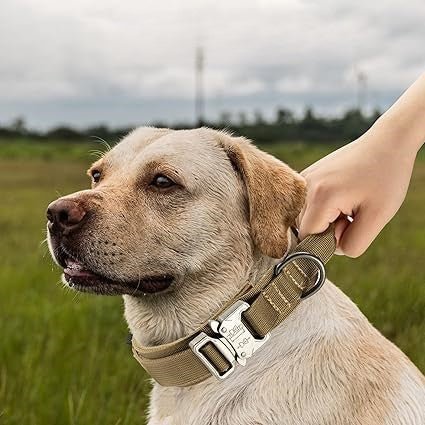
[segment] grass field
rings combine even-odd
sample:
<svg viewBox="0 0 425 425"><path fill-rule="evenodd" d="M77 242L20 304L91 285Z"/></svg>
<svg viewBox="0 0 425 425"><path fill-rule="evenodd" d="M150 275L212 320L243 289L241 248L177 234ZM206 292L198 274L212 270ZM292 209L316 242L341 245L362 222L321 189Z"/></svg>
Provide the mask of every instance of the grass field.
<svg viewBox="0 0 425 425"><path fill-rule="evenodd" d="M77 294L63 288L59 282L59 271L52 263L43 240L45 224L44 212L47 204L56 197L89 186L84 170L92 158L87 151L92 148L84 145L21 142L13 144L0 143L0 424L27 425L110 425L140 424L146 404L149 385L143 371L133 359L126 341L127 334L121 299ZM425 156L417 160L411 187L406 202L397 216L387 227L364 256L356 260L334 257L327 273L360 307L374 325L408 354L421 370L425 372L425 272L424 263L425 241ZM275 145L269 150L299 170L330 151L331 147L308 147L302 144Z"/></svg>

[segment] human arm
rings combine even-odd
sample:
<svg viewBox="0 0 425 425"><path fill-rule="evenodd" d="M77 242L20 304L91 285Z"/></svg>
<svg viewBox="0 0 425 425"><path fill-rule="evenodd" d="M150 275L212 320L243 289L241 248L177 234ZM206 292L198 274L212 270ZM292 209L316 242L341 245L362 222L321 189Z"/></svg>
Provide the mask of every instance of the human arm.
<svg viewBox="0 0 425 425"><path fill-rule="evenodd" d="M416 155L425 140L425 74L423 74L371 128L358 139L321 159L302 172L307 181L307 196L305 206L299 217L300 237L324 231L330 223L335 222L335 231L338 243L338 252L354 258L362 254L399 209L406 195L411 176ZM353 222L347 221L347 216L353 217Z"/></svg>

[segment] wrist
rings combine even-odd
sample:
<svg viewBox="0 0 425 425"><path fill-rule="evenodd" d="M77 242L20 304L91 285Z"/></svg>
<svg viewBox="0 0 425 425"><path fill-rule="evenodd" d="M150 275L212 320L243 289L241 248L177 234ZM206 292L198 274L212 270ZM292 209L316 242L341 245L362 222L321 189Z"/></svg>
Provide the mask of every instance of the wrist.
<svg viewBox="0 0 425 425"><path fill-rule="evenodd" d="M402 150L405 154L409 153L415 156L425 141L425 110L423 119L419 119L414 122L410 119L406 119L402 116L397 116L390 110L378 119L366 134L368 134L368 138L377 144L384 144L386 149L397 151Z"/></svg>
<svg viewBox="0 0 425 425"><path fill-rule="evenodd" d="M402 145L404 149L414 150L415 155L425 141L425 72L405 91L389 110L384 113L377 121L373 127L380 128L384 131L393 133L399 141L398 145Z"/></svg>

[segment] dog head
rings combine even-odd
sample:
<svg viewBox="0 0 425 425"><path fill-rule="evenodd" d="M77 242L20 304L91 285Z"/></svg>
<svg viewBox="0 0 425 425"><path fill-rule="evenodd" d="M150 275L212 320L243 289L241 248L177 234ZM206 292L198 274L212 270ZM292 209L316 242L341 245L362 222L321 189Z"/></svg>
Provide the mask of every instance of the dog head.
<svg viewBox="0 0 425 425"><path fill-rule="evenodd" d="M188 278L223 270L247 269L257 253L269 257L278 258L284 255L288 246L288 229L294 222L303 204L305 192L305 184L301 177L280 161L256 148L247 140L209 129L183 130L177 131L144 127L132 132L91 167L88 172L92 180L92 188L63 197L51 203L47 211L50 250L55 260L64 270L63 279L66 284L79 291L114 295L125 294L137 297L147 294L161 294L181 290Z"/></svg>

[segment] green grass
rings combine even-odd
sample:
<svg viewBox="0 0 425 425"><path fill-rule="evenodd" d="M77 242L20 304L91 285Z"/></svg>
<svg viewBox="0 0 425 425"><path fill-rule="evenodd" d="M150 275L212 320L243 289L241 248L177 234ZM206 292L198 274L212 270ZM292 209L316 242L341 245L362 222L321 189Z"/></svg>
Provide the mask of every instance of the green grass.
<svg viewBox="0 0 425 425"><path fill-rule="evenodd" d="M21 142L13 144L0 143L0 423L22 425L78 425L140 424L145 409L149 385L145 373L132 358L129 347L125 342L127 334L121 299L78 294L64 289L59 282L59 270L53 266L45 245L40 243L45 236L44 212L47 204L56 197L88 186L85 168L92 159L87 152L94 147L78 144ZM388 225L365 255L355 260L335 256L328 268L328 275L357 303L373 324L400 347L425 372L425 271L423 267L425 246L425 158L421 157L417 162L411 187L406 202L395 219ZM271 151L299 170L329 152L331 147L300 144L270 146Z"/></svg>
<svg viewBox="0 0 425 425"><path fill-rule="evenodd" d="M16 139L12 141L7 139L0 139L0 158L7 159L29 159L36 158L48 161L62 159L69 159L83 161L87 159L92 151L98 150L102 150L102 143L98 140L92 138L88 139L88 143L72 143L64 141L36 141L23 138L21 139Z"/></svg>

